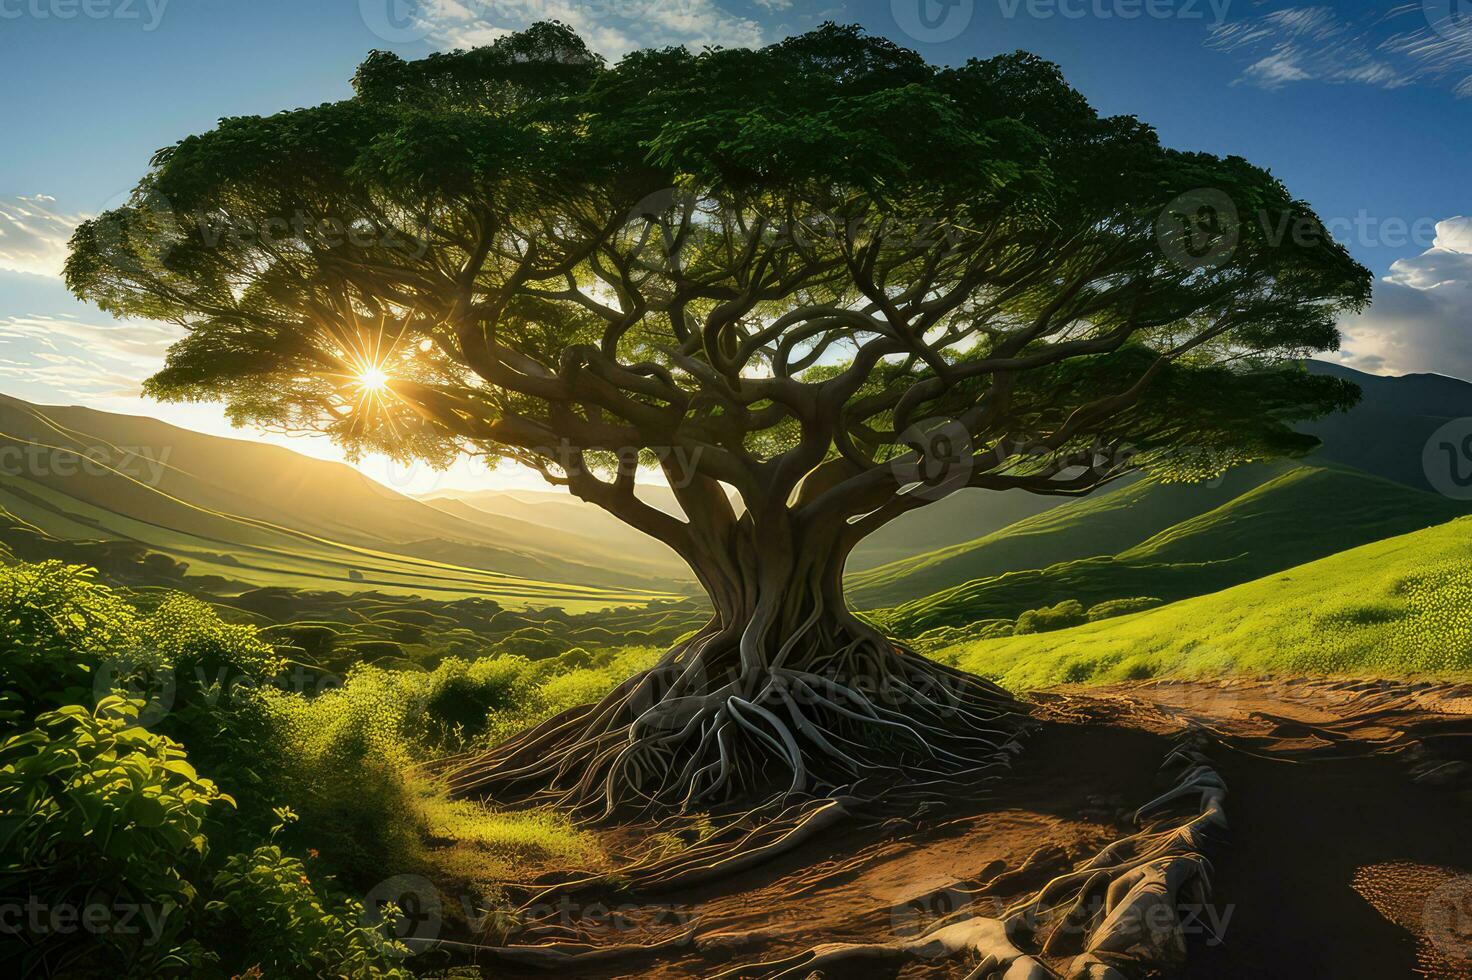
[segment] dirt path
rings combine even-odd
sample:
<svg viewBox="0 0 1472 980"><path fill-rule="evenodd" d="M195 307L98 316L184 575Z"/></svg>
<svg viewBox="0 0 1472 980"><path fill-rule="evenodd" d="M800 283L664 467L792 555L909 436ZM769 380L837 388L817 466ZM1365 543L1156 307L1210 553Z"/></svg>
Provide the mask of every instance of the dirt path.
<svg viewBox="0 0 1472 980"><path fill-rule="evenodd" d="M1042 725L989 801L958 801L908 820L842 828L778 860L702 888L669 895L579 896L557 913L597 946L667 941L658 951L557 972L560 977L704 977L739 964L772 960L827 942L887 942L913 935L967 899L960 889L1005 870L1011 874L982 901L995 904L1029 892L1131 830L1131 811L1160 792L1156 771L1176 736L1189 726L1202 725L1218 739L1211 757L1226 782L1231 841L1214 857L1213 899L1188 930L1191 950L1184 976L1212 978L1472 977L1472 691L1469 687L1249 681L1231 684L1149 683L1044 691L1035 696ZM935 961L871 976L962 977L970 968L963 961ZM517 969L496 962L486 975L514 975Z"/></svg>

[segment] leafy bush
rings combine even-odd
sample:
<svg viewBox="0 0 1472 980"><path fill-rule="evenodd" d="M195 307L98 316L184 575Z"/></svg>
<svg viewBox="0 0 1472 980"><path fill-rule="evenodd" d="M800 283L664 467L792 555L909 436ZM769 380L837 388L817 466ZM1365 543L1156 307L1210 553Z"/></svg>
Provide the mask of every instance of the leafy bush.
<svg viewBox="0 0 1472 980"><path fill-rule="evenodd" d="M398 682L396 672L365 667L351 671L342 686L312 697L265 688L261 693L271 735L272 773L269 801L288 803L302 815L302 822L287 833L286 840L319 849L332 870L357 883L379 879L383 868L412 862L418 850L419 828L415 825L408 774L415 758L407 732L418 713L419 691Z"/></svg>
<svg viewBox="0 0 1472 980"><path fill-rule="evenodd" d="M1087 621L1094 622L1149 609L1162 604L1163 600L1153 597L1132 597L1105 601L1090 607L1087 612Z"/></svg>
<svg viewBox="0 0 1472 980"><path fill-rule="evenodd" d="M140 703L107 697L94 711L76 704L40 714L33 729L6 739L0 749L0 834L5 846L0 871L0 894L24 894L49 910L106 909L111 918L77 934L51 929L26 933L30 946L23 955L32 966L48 960L51 971L125 963L142 974L202 964L208 957L197 941L179 939L196 892L183 873L199 865L207 850L203 823L213 807L234 803L191 767L180 744L136 725ZM125 910L140 910L156 932L136 932L122 920Z"/></svg>
<svg viewBox="0 0 1472 980"><path fill-rule="evenodd" d="M0 648L6 652L0 659L0 689L10 693L10 708L20 712L16 722L27 721L42 711L68 704L92 703L93 666L110 651L135 647L138 639L136 611L111 590L95 581L93 570L49 561L38 564L0 567Z"/></svg>
<svg viewBox="0 0 1472 980"><path fill-rule="evenodd" d="M182 972L399 977L393 944L359 922L360 908L314 883L336 876L352 887L382 880L386 871L426 870L425 840L435 840L437 872L475 884L505 879L529 859L598 864L595 843L558 815L543 811L502 812L490 805L448 800L439 786L416 773L417 763L448 750L474 749L606 691L659 656L657 648L580 650L536 661L508 654L442 660L433 670L398 671L358 664L334 688L291 684L281 655L252 627L224 622L211 606L179 594L144 597L141 604L97 582L87 569L49 563L0 567L0 842L0 884L7 895L24 886L48 905L123 902L158 911L155 930L101 934L27 930L2 957L95 973L155 975ZM277 636L340 651L337 627L319 623ZM289 850L313 854L311 878ZM398 610L404 624L417 626L410 610Z"/></svg>
<svg viewBox="0 0 1472 980"><path fill-rule="evenodd" d="M1019 616L1013 631L1013 635L1024 635L1051 631L1077 625L1087 621L1088 617L1084 608L1078 600L1068 598L1052 606L1026 611Z"/></svg>
<svg viewBox="0 0 1472 980"><path fill-rule="evenodd" d="M214 930L222 939L226 962L248 964L262 977L305 978L337 977L370 980L409 980L413 975L399 964L410 950L388 937L359 901L314 888L303 861L284 855L278 847L270 845L230 857L213 880L213 897L206 906Z"/></svg>

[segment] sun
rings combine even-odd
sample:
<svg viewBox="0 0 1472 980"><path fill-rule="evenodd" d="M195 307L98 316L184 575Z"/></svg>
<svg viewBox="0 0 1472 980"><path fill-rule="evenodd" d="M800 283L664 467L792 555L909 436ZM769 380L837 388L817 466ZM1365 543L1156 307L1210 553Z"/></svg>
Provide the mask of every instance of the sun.
<svg viewBox="0 0 1472 980"><path fill-rule="evenodd" d="M355 380L358 387L367 393L382 393L388 390L388 375L380 368L376 366L370 366L359 372Z"/></svg>

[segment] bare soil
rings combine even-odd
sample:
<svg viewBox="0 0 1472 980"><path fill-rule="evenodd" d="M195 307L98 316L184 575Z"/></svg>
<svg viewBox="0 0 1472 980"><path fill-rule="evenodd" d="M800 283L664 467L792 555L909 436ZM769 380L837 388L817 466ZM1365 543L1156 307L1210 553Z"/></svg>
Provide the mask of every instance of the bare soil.
<svg viewBox="0 0 1472 980"><path fill-rule="evenodd" d="M1472 977L1472 685L1316 680L1238 680L1230 682L1150 682L1050 690L1033 694L1040 726L1028 736L1011 775L992 785L987 798L934 805L908 818L841 825L781 857L707 885L670 894L586 893L570 897L558 915L580 942L604 949L655 944L653 948L556 968L556 976L588 978L762 976L742 968L833 942L892 942L917 933L964 902L1004 906L1134 830L1132 811L1159 794L1158 767L1183 729L1201 726L1216 738L1211 758L1226 784L1230 840L1213 855L1212 900L1188 930L1188 964L1170 975L1207 978L1322 978ZM973 964L949 959L865 971L866 976L963 977ZM549 975L483 952L475 955L488 976ZM988 880L987 896L977 900L973 885Z"/></svg>

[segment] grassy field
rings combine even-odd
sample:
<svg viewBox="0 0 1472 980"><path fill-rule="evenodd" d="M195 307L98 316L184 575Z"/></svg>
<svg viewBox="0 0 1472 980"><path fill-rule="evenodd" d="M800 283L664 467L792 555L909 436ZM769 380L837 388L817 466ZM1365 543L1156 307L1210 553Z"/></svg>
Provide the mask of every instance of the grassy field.
<svg viewBox="0 0 1472 980"><path fill-rule="evenodd" d="M1222 591L1133 615L1052 632L963 643L937 652L937 657L1021 691L1066 682L1098 682L1168 676L1198 676L1240 672L1298 675L1331 674L1405 676L1472 672L1472 517L1362 546Z"/></svg>
<svg viewBox="0 0 1472 980"><path fill-rule="evenodd" d="M1171 602L1220 590L1361 544L1441 523L1467 512L1466 505L1351 469L1303 464L1289 466L1220 505L1143 535L1119 551L975 579L878 612L874 616L899 636L916 637L933 630L995 619L1013 620L1026 611L1074 599L1086 607L1109 601L1147 597ZM1042 558L1056 537L1081 537L1102 549L1124 515L1149 514L1153 497L1174 489L1141 485L1124 489L1133 506L1122 510L1107 496L1088 502L1069 519L1059 509L1030 522L1024 539L1037 538ZM1135 516L1126 523L1138 530L1146 518ZM1163 499L1178 504L1181 496L1171 491Z"/></svg>

